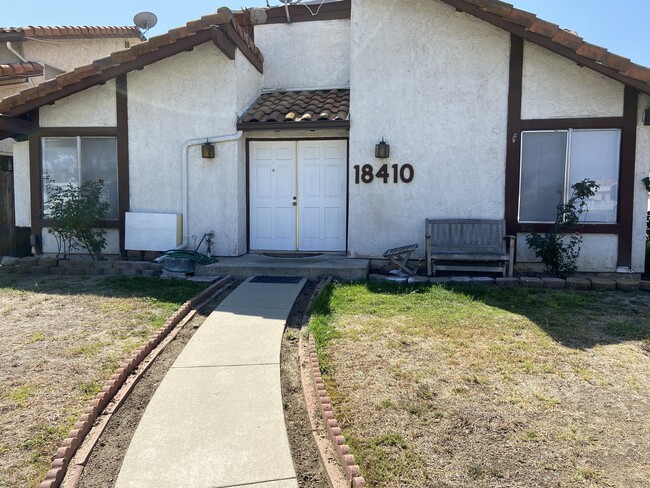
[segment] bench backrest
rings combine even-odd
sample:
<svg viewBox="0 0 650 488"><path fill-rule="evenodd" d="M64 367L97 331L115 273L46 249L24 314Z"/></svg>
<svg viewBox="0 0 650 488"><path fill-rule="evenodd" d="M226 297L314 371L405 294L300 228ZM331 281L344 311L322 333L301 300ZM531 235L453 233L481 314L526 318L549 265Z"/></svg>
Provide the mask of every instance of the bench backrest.
<svg viewBox="0 0 650 488"><path fill-rule="evenodd" d="M505 251L505 220L469 219L462 220L454 219L426 219L426 235L431 237L431 251L478 252L496 252L501 253Z"/></svg>

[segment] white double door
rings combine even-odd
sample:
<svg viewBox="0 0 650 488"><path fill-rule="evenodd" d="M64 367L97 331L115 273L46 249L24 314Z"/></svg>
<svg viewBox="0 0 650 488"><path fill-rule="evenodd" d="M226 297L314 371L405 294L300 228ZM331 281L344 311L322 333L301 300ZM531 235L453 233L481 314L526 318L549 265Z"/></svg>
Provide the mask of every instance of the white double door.
<svg viewBox="0 0 650 488"><path fill-rule="evenodd" d="M250 250L299 251L346 251L347 151L347 140L304 140L300 141L251 141L249 148L249 192Z"/></svg>

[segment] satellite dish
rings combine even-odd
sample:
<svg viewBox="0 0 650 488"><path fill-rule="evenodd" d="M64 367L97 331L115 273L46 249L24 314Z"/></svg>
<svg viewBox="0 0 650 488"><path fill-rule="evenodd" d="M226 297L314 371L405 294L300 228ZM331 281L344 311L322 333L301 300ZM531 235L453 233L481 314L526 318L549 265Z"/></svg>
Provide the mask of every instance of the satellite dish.
<svg viewBox="0 0 650 488"><path fill-rule="evenodd" d="M144 31L147 31L153 27L157 24L157 17L154 13L148 12L140 12L134 16L133 21L136 26Z"/></svg>

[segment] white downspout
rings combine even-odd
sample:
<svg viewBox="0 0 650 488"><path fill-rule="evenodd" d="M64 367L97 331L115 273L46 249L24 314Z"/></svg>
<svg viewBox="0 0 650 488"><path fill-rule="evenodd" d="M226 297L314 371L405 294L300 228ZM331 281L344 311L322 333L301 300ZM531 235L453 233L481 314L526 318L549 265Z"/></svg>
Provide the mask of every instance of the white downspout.
<svg viewBox="0 0 650 488"><path fill-rule="evenodd" d="M239 140L243 134L242 130L233 134L189 140L183 143L181 150L182 193L182 234L183 240L181 244L173 250L181 250L186 248L189 242L188 221L188 192L188 147L200 145L206 143L218 143Z"/></svg>
<svg viewBox="0 0 650 488"><path fill-rule="evenodd" d="M27 63L28 61L18 52L14 49L10 41L7 41L6 44L7 49L17 57L23 62ZM32 85L32 86L36 86L31 78L27 78L28 83Z"/></svg>

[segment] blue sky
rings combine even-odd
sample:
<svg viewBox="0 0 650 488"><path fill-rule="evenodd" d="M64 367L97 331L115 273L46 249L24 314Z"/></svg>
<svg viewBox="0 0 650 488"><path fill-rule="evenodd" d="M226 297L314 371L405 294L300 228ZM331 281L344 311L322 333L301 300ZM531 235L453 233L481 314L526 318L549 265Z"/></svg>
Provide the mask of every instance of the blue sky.
<svg viewBox="0 0 650 488"><path fill-rule="evenodd" d="M159 17L158 25L149 32L150 36L158 35L208 13L214 12L220 6L227 6L234 10L246 7L267 5L265 0L239 0L235 1L211 0L172 1L168 0L64 0L55 1L51 0L0 0L0 25L4 27L31 25L131 25L133 16L140 11L152 11ZM517 7L534 13L542 18L578 32L586 41L603 46L615 53L627 57L640 64L650 67L650 44L647 40L648 24L650 20L650 0L509 0ZM278 5L280 0L270 0L270 5Z"/></svg>

